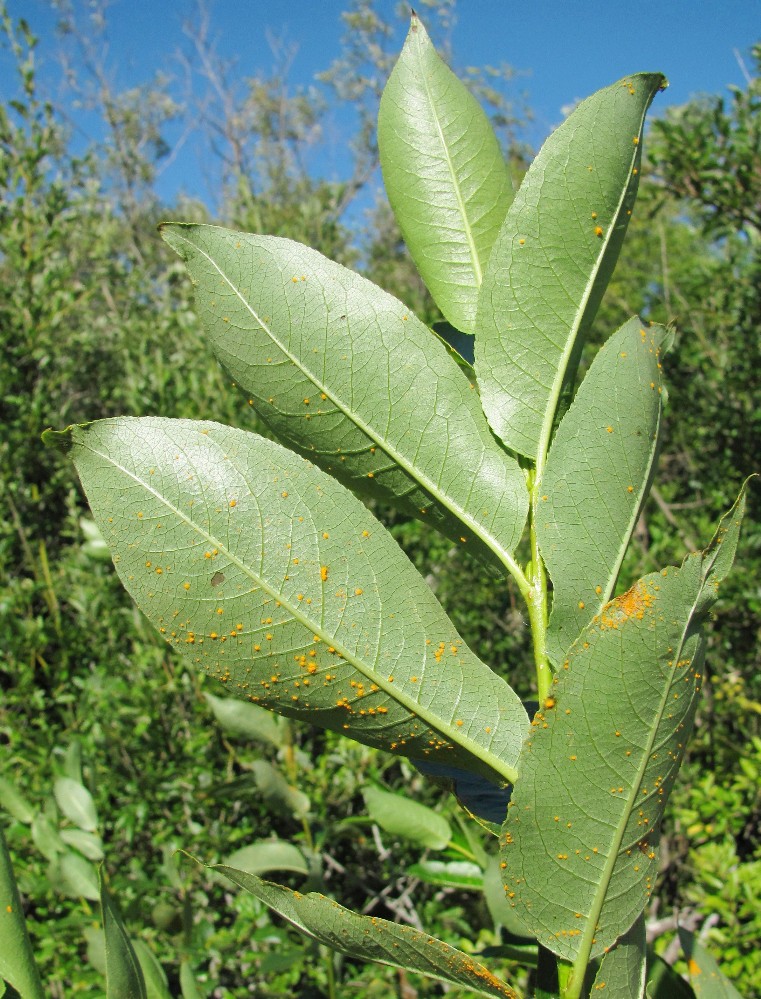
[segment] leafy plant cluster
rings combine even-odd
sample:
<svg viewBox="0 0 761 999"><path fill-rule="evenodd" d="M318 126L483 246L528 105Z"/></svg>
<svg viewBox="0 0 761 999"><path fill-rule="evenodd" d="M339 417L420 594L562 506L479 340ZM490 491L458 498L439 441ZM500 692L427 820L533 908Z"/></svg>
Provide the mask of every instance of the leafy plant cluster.
<svg viewBox="0 0 761 999"><path fill-rule="evenodd" d="M500 974L515 976L531 955L489 890L488 836L463 819L452 799L442 800L409 765L333 737L295 727L282 743L251 741L251 732L269 731L258 715L232 719L241 708L183 667L124 600L103 557L103 548L62 465L25 446L44 426L121 412L209 416L262 429L207 359L180 270L146 234L160 211L147 200L129 222L139 248L124 250L124 222L94 154L72 165L52 109L37 103L7 140L5 148L40 165L35 197L7 197L3 218L4 284L12 295L3 326L13 350L33 306L39 363L18 383L18 364L3 370L18 407L5 423L3 616L8 645L4 652L4 807L14 817L7 829L25 899L34 900L29 922L46 982L99 982L98 974L81 963L83 928L93 918L60 876L62 856L87 857L69 840L80 831L52 793L57 776L70 776L93 795L107 858L128 921L165 965L171 990L240 989L241 975L257 982L262 994L330 992L352 981L369 996L415 985L421 995L437 993L424 979L330 956L271 923L264 906L168 859L180 844L203 858L234 860L233 852L275 836L301 873L293 883L331 891L353 907L426 928L463 950L477 948ZM656 176L644 182L623 257L589 338L603 340L634 307L656 322L678 318L679 331L668 365L673 427L667 411L659 490L640 518L622 569L625 584L697 545L752 463L751 441L710 408L725 391L736 410L753 416L752 319L757 301L755 238L745 222L718 247L701 219L658 178L673 134L667 121L650 132ZM752 733L757 731L755 545L752 522L722 603L706 692L686 775L672 797L661 864L662 917L672 899L708 920L703 937L746 996L758 990L755 964L758 800ZM530 654L518 587L497 588L492 577L459 556L446 538L375 504L480 658L497 666L524 698L529 696L528 678L514 666ZM400 255L391 226L366 257L430 323L438 317ZM430 814L386 829L389 810L361 794L372 783L413 795L447 816L450 840ZM298 228L299 207L285 198L279 232L321 244ZM45 273L65 305L34 294ZM82 335L95 320L117 340L110 342ZM656 948L674 961L668 921ZM210 737L212 690L222 739ZM59 194L51 194L50 162L58 162ZM248 853L249 870L266 874L267 842L259 868ZM28 60L29 102L34 105L33 66ZM40 823L65 839L40 838ZM27 266L26 293L14 274ZM76 768L77 744L84 745L84 765ZM15 260L38 240L38 253ZM437 825L439 838L415 831ZM100 968L95 937L89 955ZM6 176L9 195L22 191ZM14 178L35 176L20 166ZM662 252L652 255L654 232ZM25 224L29 240L15 238Z"/></svg>

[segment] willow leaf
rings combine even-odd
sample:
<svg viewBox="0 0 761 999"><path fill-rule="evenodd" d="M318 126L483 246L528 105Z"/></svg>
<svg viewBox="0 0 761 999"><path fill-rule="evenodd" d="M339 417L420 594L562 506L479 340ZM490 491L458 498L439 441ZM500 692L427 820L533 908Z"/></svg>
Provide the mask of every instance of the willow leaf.
<svg viewBox="0 0 761 999"><path fill-rule="evenodd" d="M581 103L548 139L526 175L494 244L481 288L477 316L476 367L483 406L493 430L511 449L537 460L541 471L561 390L574 369L585 336L614 267L626 230L638 187L644 117L656 91L665 84L661 74L638 74L602 90Z"/></svg>
<svg viewBox="0 0 761 999"><path fill-rule="evenodd" d="M270 440L213 423L147 418L121 418L73 428L45 439L68 448L124 585L167 640L195 664L225 684L230 694L411 758L440 758L493 778L512 781L526 726L525 711L515 693L467 648L427 585L388 533L357 498L310 463Z"/></svg>
<svg viewBox="0 0 761 999"><path fill-rule="evenodd" d="M225 866L218 865L210 869L222 874L266 904L304 934L338 951L359 959L377 962L428 976L470 990L473 994L501 999L519 999L516 992L469 956L424 932L379 918L359 915L318 893L301 894L290 889Z"/></svg>
<svg viewBox="0 0 761 999"><path fill-rule="evenodd" d="M527 931L558 956L585 966L627 932L647 902L657 876L659 825L690 733L703 676L704 645L700 627L734 558L744 506L745 486L734 508L724 517L708 549L687 557L679 570L672 567L642 578L631 590L607 604L574 644L553 688L551 700L535 718L520 763L520 774L503 828L502 852L506 888Z"/></svg>
<svg viewBox="0 0 761 999"><path fill-rule="evenodd" d="M632 926L603 957L594 981L590 995L594 995L595 991L604 992L606 999L644 999L645 995L647 960L646 928L644 913L641 913Z"/></svg>
<svg viewBox="0 0 761 999"><path fill-rule="evenodd" d="M619 570L654 473L662 408L660 346L667 331L662 327L644 327L636 317L622 326L599 351L553 439L539 490L537 533L542 553L553 583L553 602L548 637L548 652L557 661L561 661L578 634L612 596Z"/></svg>
<svg viewBox="0 0 761 999"><path fill-rule="evenodd" d="M456 329L474 333L478 292L491 248L513 198L511 179L497 139L480 104L437 54L422 23L414 14L405 45L383 92L378 118L378 143L384 183L392 209L415 264L442 313Z"/></svg>
<svg viewBox="0 0 761 999"><path fill-rule="evenodd" d="M0 991L5 980L11 987L14 993L25 999L44 999L45 994L35 960L33 948L26 927L23 908L2 826L0 826Z"/></svg>
<svg viewBox="0 0 761 999"><path fill-rule="evenodd" d="M503 452L489 431L475 391L445 347L403 304L365 279L307 247L282 238L247 235L209 226L168 224L161 229L165 239L184 258L196 288L197 306L214 351L282 442L306 456L356 492L383 499L432 524L460 544L512 566L511 552L521 536L528 508L524 476L515 460Z"/></svg>
<svg viewBox="0 0 761 999"><path fill-rule="evenodd" d="M148 999L144 974L119 912L111 898L102 869L99 869L100 895L105 947L106 979L106 999Z"/></svg>

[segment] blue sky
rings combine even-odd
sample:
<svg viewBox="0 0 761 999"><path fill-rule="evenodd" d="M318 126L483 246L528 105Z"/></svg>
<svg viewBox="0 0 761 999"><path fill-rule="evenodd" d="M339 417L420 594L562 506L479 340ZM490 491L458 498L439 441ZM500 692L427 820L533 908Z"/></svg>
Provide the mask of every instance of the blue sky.
<svg viewBox="0 0 761 999"><path fill-rule="evenodd" d="M590 0L459 0L452 40L455 67L506 62L522 72L515 89L524 92L535 117L525 136L536 148L562 117L562 108L627 74L641 70L662 70L670 80L670 88L658 97L651 114L659 114L670 104L680 104L696 93L726 92L727 85L744 83L739 53L750 70L749 49L761 36L761 0L640 0L633 2ZM218 0L212 3L212 27L220 53L236 60L242 76L273 67L274 59L267 40L268 31L299 47L290 74L291 84L307 83L338 54L343 27L339 16L349 0ZM193 16L193 0L113 0L108 12L109 62L118 86L131 86L150 78L156 70L179 73L174 53L187 44L182 32L182 21ZM44 80L56 96L56 14L51 0L7 0L12 17L25 16L40 39L38 52ZM161 176L160 194L170 201L179 190L209 200L207 167L199 160L198 148L190 141ZM327 175L340 175L346 165L342 140L324 154L320 164ZM74 119L83 134L96 138L97 125L83 113ZM350 137L350 120L338 119L332 126L345 141ZM379 0L378 8L389 16L395 10L395 0ZM8 90L8 73L0 71L0 87ZM86 0L71 0L79 11L87 10ZM399 20L400 46L407 26Z"/></svg>

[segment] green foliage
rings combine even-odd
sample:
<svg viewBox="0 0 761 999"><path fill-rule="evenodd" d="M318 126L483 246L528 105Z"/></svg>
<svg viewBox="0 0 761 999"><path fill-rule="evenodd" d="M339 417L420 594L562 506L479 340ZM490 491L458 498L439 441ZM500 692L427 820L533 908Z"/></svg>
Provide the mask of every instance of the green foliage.
<svg viewBox="0 0 761 999"><path fill-rule="evenodd" d="M317 253L288 242L192 225L163 227L165 237L186 261L216 352L269 426L310 462L261 437L214 424L153 419L104 421L44 436L71 456L123 583L169 642L238 695L290 717L304 718L414 760L444 759L444 778L460 773L517 784L501 834L503 881L524 932L557 957L558 996L581 997L594 959L603 956L623 994L642 994L646 962L643 909L653 887L660 822L693 723L702 674L704 620L735 557L744 505L744 490L706 550L648 577L609 603L635 522L651 483L660 417L660 355L666 331L647 331L636 318L620 330L594 364L566 413L578 359L622 243L638 183L644 114L664 79L659 74L633 76L593 96L550 138L526 177L490 251L506 188L494 175L496 139L459 150L470 118L483 132L487 120L438 59L414 14L410 36L380 107L379 141L393 206L435 302L467 332L477 311L476 394L455 360L399 302ZM525 714L517 695L470 651L388 532L341 483L427 514L432 501L446 536L469 530L514 580L529 610L540 703L524 746ZM221 870L308 934L331 947L498 994L513 990L436 939L367 920L316 894L300 895L227 867ZM442 191L443 205L416 199L411 219L403 174L431 168ZM620 494L602 551L592 535L603 488ZM473 226L486 207L474 204L479 178L497 205L481 236ZM562 493L578 467L602 461L612 471L582 477L570 502ZM371 790L368 804L389 830L410 829L409 815L400 827ZM418 841L442 848L451 834L438 819ZM530 553L523 567L513 556L529 510ZM561 624L550 623L547 568L556 583ZM536 283L537 266L560 244L564 249L544 281ZM506 446L525 457L524 468L490 436L476 401ZM596 547L580 586L575 548ZM552 958L540 958L538 988L549 995ZM470 300L458 297L463 256L469 263ZM434 264L430 248L445 245L443 230L454 233L451 248ZM95 822L80 795L69 810ZM581 618L569 615L569 591L577 601ZM574 539L569 556L560 555L567 531ZM410 145L423 159L402 164Z"/></svg>
<svg viewBox="0 0 761 999"><path fill-rule="evenodd" d="M0 203L3 457L0 541L0 623L4 637L0 668L0 805L35 956L50 994L104 990L105 956L92 905L78 893L95 894L93 874L103 852L147 984L159 995L333 995L342 988L382 998L413 986L421 997L439 995L438 986L416 975L329 955L268 916L266 906L245 892L233 895L200 869L180 873L170 854L181 844L200 857L338 897L353 908L426 929L531 994L538 988L536 942L523 937L485 834L409 765L326 732L288 723L197 679L161 641L121 592L67 465L29 444L46 425L128 414L164 413L262 427L244 398L239 401L208 355L195 319L190 284L151 231L161 215L152 186L168 146L164 123L181 112L159 78L122 95L107 89L108 67L93 65L96 89L79 96L104 114L107 143L72 157L62 111L37 97L34 36L4 19L9 54L21 69L15 101L3 108ZM675 112L648 133L641 189L618 267L591 331L595 347L634 313L677 329L665 366L671 401L662 418L659 484L637 515L618 591L705 538L757 457L758 259L751 180L755 171L755 79L725 103L711 99L685 111L686 129ZM694 738L665 814L656 907L646 913L659 955L674 960L672 905L703 928L699 937L745 996L761 993L759 962L758 762L753 740L760 730L757 494L750 492L750 525L741 539L736 573L722 585ZM411 265L390 209L379 200L366 229L350 245L343 214L378 162L374 123L383 82L393 67L388 42L394 32L369 0L357 0L347 13L342 55L326 77L332 97L361 110L354 173L345 185L315 179L313 146L325 109L310 90L297 93L285 83L286 49L273 74L248 81L205 59L202 33L193 67L216 89L207 106L227 167L216 214L228 224L301 240L344 264L363 258L366 275L402 300L428 326L440 320L440 311ZM369 502L436 593L466 644L525 697L531 696L531 637L518 581L500 585L446 537L371 497ZM435 808L454 834L445 848L429 855L404 834L370 827L361 789L384 787ZM510 72L465 70L469 89L482 100L503 143L514 182L521 178L523 154L501 84ZM88 789L101 829L87 833L60 812L52 792L61 776ZM687 964L648 957L649 996L690 996ZM447 61L453 3L425 4L430 29ZM625 953L617 946L596 978L609 987ZM205 210L185 203L172 212L203 223ZM100 12L85 26L95 54ZM514 548L516 564L529 558L530 537ZM678 182L697 162L689 187Z"/></svg>

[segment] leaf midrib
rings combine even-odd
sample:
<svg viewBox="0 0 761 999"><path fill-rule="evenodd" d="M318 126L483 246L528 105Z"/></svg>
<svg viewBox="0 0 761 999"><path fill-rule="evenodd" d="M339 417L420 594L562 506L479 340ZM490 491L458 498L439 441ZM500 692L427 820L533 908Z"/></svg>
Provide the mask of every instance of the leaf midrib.
<svg viewBox="0 0 761 999"><path fill-rule="evenodd" d="M601 249L585 287L562 353L548 399L537 448L536 467L537 481L541 477L547 458L555 415L570 359L601 269L606 257L620 217L626 195L632 181L632 170L640 151L645 119L649 105L649 101L643 108L638 133L638 144L634 145L627 175L627 180L622 188L616 208L605 235L601 242Z"/></svg>
<svg viewBox="0 0 761 999"><path fill-rule="evenodd" d="M79 440L78 444L111 465L142 488L160 502L174 515L229 558L240 570L285 608L298 623L332 645L341 657L368 679L377 684L389 697L427 725L484 762L512 784L517 780L517 771L481 745L457 731L439 716L433 714L386 681L379 673L375 673L319 624L315 623L235 555L222 541L203 529L154 488L111 456ZM241 476L245 480L243 473L236 469ZM421 682L421 691L426 685Z"/></svg>
<svg viewBox="0 0 761 999"><path fill-rule="evenodd" d="M446 509L471 530L497 557L516 580L519 588L527 590L528 586L521 568L499 541L453 499L441 491L438 485L413 464L386 438L382 437L356 413L352 411L332 392L330 388L284 345L271 328L257 312L210 254L196 243L183 236L181 229L176 228L172 231L181 239L200 253L216 271L266 334L296 368L313 383L316 389L325 394L343 415L368 437L384 450L409 477L420 485Z"/></svg>
<svg viewBox="0 0 761 999"><path fill-rule="evenodd" d="M603 869L602 877L599 882L581 939L578 961L587 962L593 943L593 939L598 930L598 923L618 860L629 818L637 804L639 791L646 772L657 734L663 718L673 684L669 681L664 686L660 705L649 734L647 742L641 754L641 762L631 783L628 797L619 799L626 803L611 842L611 849ZM677 662L681 659L688 630L704 587L706 577L705 574L685 621L673 661Z"/></svg>

